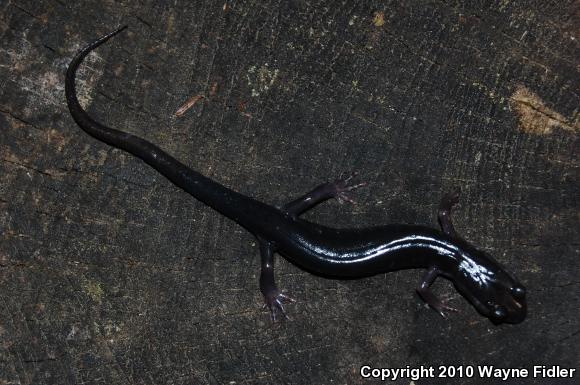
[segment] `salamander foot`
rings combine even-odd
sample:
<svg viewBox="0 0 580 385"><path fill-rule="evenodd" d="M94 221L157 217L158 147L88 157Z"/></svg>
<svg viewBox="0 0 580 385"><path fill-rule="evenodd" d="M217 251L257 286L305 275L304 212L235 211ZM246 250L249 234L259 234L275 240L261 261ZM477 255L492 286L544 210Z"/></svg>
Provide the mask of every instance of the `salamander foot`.
<svg viewBox="0 0 580 385"><path fill-rule="evenodd" d="M451 211L452 207L459 203L459 199L461 194L461 190L459 187L455 187L453 190L444 195L444 196L441 201L440 206L440 211Z"/></svg>
<svg viewBox="0 0 580 385"><path fill-rule="evenodd" d="M353 190L367 185L367 183L363 182L356 184L351 183L353 179L358 176L358 172L353 172L347 177L343 177L343 175L333 182L332 184L334 187L335 191L334 195L338 202L341 204L348 202L352 204L357 204L351 197L349 192Z"/></svg>
<svg viewBox="0 0 580 385"><path fill-rule="evenodd" d="M271 316L272 322L276 322L277 317L277 313L280 313L285 319L289 319L285 311L283 304L286 303L292 303L296 302L294 299L280 292L276 289L264 294L264 299L265 303L263 309L268 308L270 312Z"/></svg>
<svg viewBox="0 0 580 385"><path fill-rule="evenodd" d="M447 312L457 312L459 310L447 304L447 301L441 300L434 295L429 289L417 290L423 300L432 308L440 314L443 318L448 319Z"/></svg>
<svg viewBox="0 0 580 385"><path fill-rule="evenodd" d="M440 271L437 267L433 266L426 273L422 279L417 289L416 288L417 292L423 300L426 303L432 308L440 314L443 318L447 318L446 311L458 312L458 310L450 306L444 301L440 299L431 291L430 287L438 276Z"/></svg>
<svg viewBox="0 0 580 385"><path fill-rule="evenodd" d="M448 319L448 312L459 312L459 310L447 304L447 301L444 300L434 304L429 304L432 308L440 314L444 319Z"/></svg>

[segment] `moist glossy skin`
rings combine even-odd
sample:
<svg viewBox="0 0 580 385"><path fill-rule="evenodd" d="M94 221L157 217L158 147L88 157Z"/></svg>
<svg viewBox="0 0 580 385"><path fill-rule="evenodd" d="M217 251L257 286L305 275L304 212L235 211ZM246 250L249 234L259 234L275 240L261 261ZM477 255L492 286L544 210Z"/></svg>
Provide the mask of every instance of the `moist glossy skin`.
<svg viewBox="0 0 580 385"><path fill-rule="evenodd" d="M359 278L396 270L420 268L427 270L417 289L422 299L442 315L449 310L455 310L437 298L430 290L430 286L439 275L452 281L459 292L482 314L495 323L518 323L524 320L526 313L525 288L492 258L474 247L457 235L450 218L451 208L458 200L458 191L443 197L439 211L439 219L443 231L421 226L397 224L361 229L334 229L299 219L301 213L330 198L349 201L348 191L360 186L350 184L351 177L320 185L312 191L280 208L273 207L233 191L187 167L150 142L124 132L107 127L92 119L81 107L76 96L75 81L76 70L87 54L126 27L122 27L90 44L79 52L71 62L67 71L65 88L68 107L76 123L89 134L99 140L137 156L194 197L238 223L256 236L260 244L262 263L260 288L274 320L278 312L285 316L283 302L292 300L278 290L274 276L274 252L278 252L291 262L316 274L339 278Z"/></svg>

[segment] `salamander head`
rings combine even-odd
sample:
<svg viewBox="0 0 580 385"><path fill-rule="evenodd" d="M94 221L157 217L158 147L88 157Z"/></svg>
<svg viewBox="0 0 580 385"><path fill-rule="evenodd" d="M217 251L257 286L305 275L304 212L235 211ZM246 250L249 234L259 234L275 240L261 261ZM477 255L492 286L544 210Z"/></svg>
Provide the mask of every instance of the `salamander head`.
<svg viewBox="0 0 580 385"><path fill-rule="evenodd" d="M469 254L464 252L459 260L458 270L454 282L458 289L476 308L480 313L490 319L494 324L509 323L514 324L522 322L527 314L526 293L525 287L503 269L492 257L479 250L470 250Z"/></svg>

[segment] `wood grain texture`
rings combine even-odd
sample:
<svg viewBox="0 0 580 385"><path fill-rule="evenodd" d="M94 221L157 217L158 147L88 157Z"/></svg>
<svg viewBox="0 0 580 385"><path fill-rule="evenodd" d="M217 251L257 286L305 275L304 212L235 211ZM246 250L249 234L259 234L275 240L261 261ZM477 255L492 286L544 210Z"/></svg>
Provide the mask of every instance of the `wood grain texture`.
<svg viewBox="0 0 580 385"><path fill-rule="evenodd" d="M579 84L578 7L577 1L380 1L307 2L121 1L5 0L0 5L0 384L369 384L357 374L361 364L382 367L452 364L492 364L504 367L528 367L535 363L578 367L580 341L578 95ZM147 138L195 169L243 193L278 205L345 171L357 170L370 186L358 192L356 207L329 202L307 215L309 219L339 226L364 226L394 222L434 224L439 198L455 185L463 188L455 225L466 238L488 250L517 275L529 290L529 318L521 325L496 327L477 314L444 280L435 289L462 310L446 321L424 306L414 291L422 271L403 271L356 281L333 281L312 276L278 259L279 284L299 301L288 309L292 320L272 325L260 305L258 245L239 227L192 199L137 159L89 138L75 125L65 106L64 70L79 47L124 23L130 28L92 54L78 72L79 100L102 122ZM204 96L179 117L174 116L178 108L197 95ZM440 383L482 384L490 382L475 378ZM522 384L545 384L545 380L531 378Z"/></svg>

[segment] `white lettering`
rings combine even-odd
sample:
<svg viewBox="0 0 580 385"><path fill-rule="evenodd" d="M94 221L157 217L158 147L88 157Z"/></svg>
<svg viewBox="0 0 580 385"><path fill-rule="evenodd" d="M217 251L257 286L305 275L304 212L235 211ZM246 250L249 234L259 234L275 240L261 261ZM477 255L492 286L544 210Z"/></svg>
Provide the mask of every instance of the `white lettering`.
<svg viewBox="0 0 580 385"><path fill-rule="evenodd" d="M533 368L533 374L535 378L539 377L546 378L569 378L573 377L576 370L576 368L564 368L558 365L553 365L555 366L548 367L544 365L535 365Z"/></svg>
<svg viewBox="0 0 580 385"><path fill-rule="evenodd" d="M370 368L371 367L367 365L360 367L360 374L363 378L367 378L370 377L370 373L369 375L368 371Z"/></svg>
<svg viewBox="0 0 580 385"><path fill-rule="evenodd" d="M493 366L484 365L482 366L478 366L478 367L479 376L482 378L490 378L492 374L493 370Z"/></svg>
<svg viewBox="0 0 580 385"><path fill-rule="evenodd" d="M529 374L527 369L521 368L497 368L493 366L489 365L478 366L478 370L480 378L497 378L503 381L513 378L527 378Z"/></svg>
<svg viewBox="0 0 580 385"><path fill-rule="evenodd" d="M416 381L423 378L434 378L434 367L429 367L421 366L417 368L411 368L409 364L403 368L372 368L368 364L360 367L359 371L361 378L375 378L384 381L388 380L395 381L403 378L407 378Z"/></svg>

